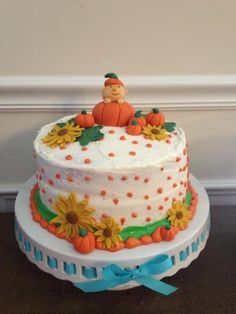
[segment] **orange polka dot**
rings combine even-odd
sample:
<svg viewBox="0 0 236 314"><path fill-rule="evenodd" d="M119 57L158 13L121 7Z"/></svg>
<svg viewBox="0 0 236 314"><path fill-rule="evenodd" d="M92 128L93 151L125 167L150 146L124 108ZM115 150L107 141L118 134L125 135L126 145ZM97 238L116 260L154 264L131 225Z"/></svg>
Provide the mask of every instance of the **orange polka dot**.
<svg viewBox="0 0 236 314"><path fill-rule="evenodd" d="M134 178L136 181L140 179L140 177L139 176L135 176Z"/></svg>
<svg viewBox="0 0 236 314"><path fill-rule="evenodd" d="M149 222L153 219L150 217L146 217L146 221Z"/></svg>
<svg viewBox="0 0 236 314"><path fill-rule="evenodd" d="M84 196L85 199L89 199L89 197L90 197L88 193L85 193Z"/></svg>
<svg viewBox="0 0 236 314"><path fill-rule="evenodd" d="M128 178L128 176L122 176L121 180L124 181L126 181Z"/></svg>
<svg viewBox="0 0 236 314"><path fill-rule="evenodd" d="M177 184L175 182L173 185L173 188L176 188L177 186Z"/></svg>
<svg viewBox="0 0 236 314"><path fill-rule="evenodd" d="M86 175L85 177L84 175L84 180L88 182L89 181L93 178L92 177L88 175Z"/></svg>
<svg viewBox="0 0 236 314"><path fill-rule="evenodd" d="M132 144L136 144L140 143L136 140L132 141Z"/></svg>
<svg viewBox="0 0 236 314"><path fill-rule="evenodd" d="M181 196L184 194L181 192L180 191L178 195Z"/></svg>
<svg viewBox="0 0 236 314"><path fill-rule="evenodd" d="M73 158L73 156L69 154L70 155L66 155L65 159L68 160L72 160Z"/></svg>
<svg viewBox="0 0 236 314"><path fill-rule="evenodd" d="M42 192L42 193L46 193L45 189L43 187Z"/></svg>
<svg viewBox="0 0 236 314"><path fill-rule="evenodd" d="M172 135L170 134L168 134L168 138L172 138Z"/></svg>
<svg viewBox="0 0 236 314"><path fill-rule="evenodd" d="M151 145L153 144L150 143L146 144L147 149L148 148L151 148L153 146Z"/></svg>
<svg viewBox="0 0 236 314"><path fill-rule="evenodd" d="M126 218L124 217L123 216L120 220L121 225L124 225L125 221L126 223Z"/></svg>
<svg viewBox="0 0 236 314"><path fill-rule="evenodd" d="M58 179L62 178L60 177L62 176L58 173L54 176Z"/></svg>
<svg viewBox="0 0 236 314"><path fill-rule="evenodd" d="M113 181L114 179L114 177L109 175L108 178L108 180Z"/></svg>
<svg viewBox="0 0 236 314"><path fill-rule="evenodd" d="M67 176L67 181L69 182L73 182L74 180L72 176Z"/></svg>
<svg viewBox="0 0 236 314"><path fill-rule="evenodd" d="M49 203L52 203L53 202L51 198L48 199Z"/></svg>
<svg viewBox="0 0 236 314"><path fill-rule="evenodd" d="M120 140L126 140L126 137L124 136L120 136Z"/></svg>
<svg viewBox="0 0 236 314"><path fill-rule="evenodd" d="M147 195L144 195L144 199L149 199L149 195L145 194Z"/></svg>
<svg viewBox="0 0 236 314"><path fill-rule="evenodd" d="M171 176L167 176L167 180L171 180L173 178Z"/></svg>
<svg viewBox="0 0 236 314"><path fill-rule="evenodd" d="M177 136L179 134L176 132L172 133Z"/></svg>
<svg viewBox="0 0 236 314"><path fill-rule="evenodd" d="M181 167L179 170L179 172L182 172L183 171Z"/></svg>
<svg viewBox="0 0 236 314"><path fill-rule="evenodd" d="M86 164L90 164L92 161L89 159L85 159L84 162Z"/></svg>
<svg viewBox="0 0 236 314"><path fill-rule="evenodd" d="M87 151L88 149L89 148L85 146L80 149L83 151Z"/></svg>
<svg viewBox="0 0 236 314"><path fill-rule="evenodd" d="M100 193L101 196L106 196L107 193L106 190L101 190Z"/></svg>
<svg viewBox="0 0 236 314"><path fill-rule="evenodd" d="M112 152L111 151L108 155L110 156L108 157L115 157L115 154Z"/></svg>
<svg viewBox="0 0 236 314"><path fill-rule="evenodd" d="M149 182L149 178L145 177L144 182L147 183Z"/></svg>
<svg viewBox="0 0 236 314"><path fill-rule="evenodd" d="M172 202L176 202L178 200L174 197L172 200Z"/></svg>
<svg viewBox="0 0 236 314"><path fill-rule="evenodd" d="M186 155L187 153L187 149L185 147L183 150L183 155Z"/></svg>
<svg viewBox="0 0 236 314"><path fill-rule="evenodd" d="M42 176L39 176L39 180L41 181L42 180Z"/></svg>
<svg viewBox="0 0 236 314"><path fill-rule="evenodd" d="M135 212L133 212L132 215L133 218L137 218L138 216L139 215Z"/></svg>
<svg viewBox="0 0 236 314"><path fill-rule="evenodd" d="M164 169L164 167L161 167L160 170L163 171Z"/></svg>
<svg viewBox="0 0 236 314"><path fill-rule="evenodd" d="M170 144L171 142L168 138L165 142L165 143Z"/></svg>
<svg viewBox="0 0 236 314"><path fill-rule="evenodd" d="M180 157L176 157L176 162L178 162L182 159Z"/></svg>
<svg viewBox="0 0 236 314"><path fill-rule="evenodd" d="M103 213L101 217L103 218L101 219L104 219L108 217L108 215L104 213Z"/></svg>
<svg viewBox="0 0 236 314"><path fill-rule="evenodd" d="M41 172L44 173L45 173L44 169L42 168L41 167Z"/></svg>
<svg viewBox="0 0 236 314"><path fill-rule="evenodd" d="M113 202L116 206L119 202L119 199L115 198L114 197Z"/></svg>
<svg viewBox="0 0 236 314"><path fill-rule="evenodd" d="M162 188L158 188L157 191L157 193L161 194L163 191L163 189Z"/></svg>
<svg viewBox="0 0 236 314"><path fill-rule="evenodd" d="M136 152L132 151L130 151L129 154L131 156L135 156L136 154Z"/></svg>
<svg viewBox="0 0 236 314"><path fill-rule="evenodd" d="M169 199L169 197L165 197L164 200L164 201L168 201Z"/></svg>
<svg viewBox="0 0 236 314"><path fill-rule="evenodd" d="M48 181L49 185L52 185L50 186L54 185L54 183L51 179L49 180Z"/></svg>
<svg viewBox="0 0 236 314"><path fill-rule="evenodd" d="M163 208L163 205L161 205L157 208L160 210L163 210L164 206Z"/></svg>
<svg viewBox="0 0 236 314"><path fill-rule="evenodd" d="M127 195L127 197L133 197L133 193L132 192L128 192Z"/></svg>
<svg viewBox="0 0 236 314"><path fill-rule="evenodd" d="M184 183L181 179L180 184L181 185L185 184Z"/></svg>
<svg viewBox="0 0 236 314"><path fill-rule="evenodd" d="M111 134L115 134L115 132L112 128L111 131L110 129L108 133Z"/></svg>
<svg viewBox="0 0 236 314"><path fill-rule="evenodd" d="M147 207L147 210L151 210L151 205L147 205L146 209Z"/></svg>

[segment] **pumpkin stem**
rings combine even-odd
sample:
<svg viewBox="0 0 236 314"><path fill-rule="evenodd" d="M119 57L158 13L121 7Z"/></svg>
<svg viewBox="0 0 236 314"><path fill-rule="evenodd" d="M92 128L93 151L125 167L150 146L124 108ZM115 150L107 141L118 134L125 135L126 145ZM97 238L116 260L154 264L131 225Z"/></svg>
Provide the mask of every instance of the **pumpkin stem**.
<svg viewBox="0 0 236 314"><path fill-rule="evenodd" d="M154 108L152 109L153 113L159 113L160 111L158 108Z"/></svg>
<svg viewBox="0 0 236 314"><path fill-rule="evenodd" d="M142 110L139 110L135 112L135 117L138 118L142 116Z"/></svg>
<svg viewBox="0 0 236 314"><path fill-rule="evenodd" d="M169 224L170 225L165 225L165 229L168 230L172 229L171 228L171 225Z"/></svg>
<svg viewBox="0 0 236 314"><path fill-rule="evenodd" d="M131 124L135 126L136 125L138 125L138 122L136 120L132 120L131 123Z"/></svg>
<svg viewBox="0 0 236 314"><path fill-rule="evenodd" d="M105 78L109 78L118 79L118 77L115 73L111 72L108 73L104 75Z"/></svg>
<svg viewBox="0 0 236 314"><path fill-rule="evenodd" d="M88 230L84 228L83 228L79 230L79 235L82 237L84 237L88 234Z"/></svg>
<svg viewBox="0 0 236 314"><path fill-rule="evenodd" d="M87 110L83 109L81 112L81 114L87 114Z"/></svg>

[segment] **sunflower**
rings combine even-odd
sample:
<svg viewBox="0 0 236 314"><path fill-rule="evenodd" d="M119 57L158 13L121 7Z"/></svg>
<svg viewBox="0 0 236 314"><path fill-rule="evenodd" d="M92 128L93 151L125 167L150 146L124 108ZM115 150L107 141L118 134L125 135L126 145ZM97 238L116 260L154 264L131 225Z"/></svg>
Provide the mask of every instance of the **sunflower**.
<svg viewBox="0 0 236 314"><path fill-rule="evenodd" d="M56 146L60 146L61 148L65 147L67 143L70 143L75 141L78 136L79 138L82 134L83 128L79 128L81 127L79 125L75 126L73 122L69 123L68 121L63 127L58 126L60 125L55 125L51 131L42 140L43 143L51 147L51 148L55 148Z"/></svg>
<svg viewBox="0 0 236 314"><path fill-rule="evenodd" d="M67 198L61 195L58 196L58 198L53 205L53 209L54 209L58 215L49 222L53 223L60 224L59 233L66 232L66 238L72 237L77 234L80 229L84 228L92 231L92 227L94 226L94 220L90 215L95 209L91 208L87 208L88 200L84 200L78 201L75 192L71 192Z"/></svg>
<svg viewBox="0 0 236 314"><path fill-rule="evenodd" d="M187 205L186 204L179 201L177 202L173 203L172 208L169 209L167 215L168 213L168 220L170 221L171 225L175 227L179 227L181 229L185 229L187 226L189 222L190 218L190 212Z"/></svg>
<svg viewBox="0 0 236 314"><path fill-rule="evenodd" d="M147 126L143 127L143 131L144 137L153 140L158 140L156 141L166 140L168 137L168 135L165 129L162 129L161 126L153 126L149 124Z"/></svg>
<svg viewBox="0 0 236 314"><path fill-rule="evenodd" d="M94 235L98 237L97 240L98 242L102 242L104 248L108 248L108 249L116 246L121 241L122 241L121 237L119 235L119 231L120 233L121 229L118 223L110 216L107 217L102 219L100 223L97 223L95 227L97 230Z"/></svg>

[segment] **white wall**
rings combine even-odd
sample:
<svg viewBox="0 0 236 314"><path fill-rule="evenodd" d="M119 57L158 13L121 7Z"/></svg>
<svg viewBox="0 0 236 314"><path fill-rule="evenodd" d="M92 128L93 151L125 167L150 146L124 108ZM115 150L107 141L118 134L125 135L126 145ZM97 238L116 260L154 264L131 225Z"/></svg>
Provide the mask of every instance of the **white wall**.
<svg viewBox="0 0 236 314"><path fill-rule="evenodd" d="M30 74L39 75L92 75L96 74L100 75L111 70L123 75L150 74L166 75L171 74L223 74L236 73L236 39L235 35L236 25L236 0L130 0L37 0L0 0L0 75L26 75Z"/></svg>
<svg viewBox="0 0 236 314"><path fill-rule="evenodd" d="M0 0L0 172L0 191L13 191L35 171L31 152L33 139L37 130L40 126L65 114L56 109L52 112L34 109L34 103L40 103L42 98L48 100L47 87L41 95L31 99L31 109L25 107L21 98L19 108L16 100L21 96L21 92L17 93L13 102L18 109L14 110L9 105L12 101L11 76L25 76L32 75L41 76L54 75L55 83L60 76L95 75L101 76L108 71L117 72L120 76L155 75L167 78L167 91L169 74L183 75L186 82L189 75L224 74L226 79L232 74L236 74L236 0L142 0L46 0ZM236 192L236 133L234 124L236 120L236 98L234 94L231 100L224 101L228 96L225 88L223 99L217 91L217 78L214 85L215 97L212 110L202 110L205 104L201 94L204 90L204 86L197 98L201 104L192 111L188 106L191 102L186 101L184 110L178 111L173 107L167 114L168 119L175 121L185 129L190 143L191 163L191 171L212 189L216 188L216 192L226 186ZM58 97L54 96L54 103L64 101L57 85ZM151 101L160 103L159 93ZM33 93L31 86L28 90L27 85L23 93ZM74 102L74 96L69 93L66 98ZM186 86L184 90L187 94L193 92ZM89 98L89 94L83 94L83 99ZM215 105L219 99L221 108ZM138 99L142 96L137 89ZM134 93L129 100L135 100ZM228 104L232 104L231 108L226 108Z"/></svg>

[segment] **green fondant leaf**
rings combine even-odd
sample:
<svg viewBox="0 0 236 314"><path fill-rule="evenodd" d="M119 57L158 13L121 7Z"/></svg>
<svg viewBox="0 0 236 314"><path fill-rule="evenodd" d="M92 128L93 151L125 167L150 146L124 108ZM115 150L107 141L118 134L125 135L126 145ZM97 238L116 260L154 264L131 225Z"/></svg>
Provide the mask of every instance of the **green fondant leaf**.
<svg viewBox="0 0 236 314"><path fill-rule="evenodd" d="M192 197L192 193L191 192L187 192L185 202L187 206L190 206L191 204Z"/></svg>
<svg viewBox="0 0 236 314"><path fill-rule="evenodd" d="M126 240L130 237L134 237L138 239L145 235L150 235L159 227L163 226L167 226L167 228L170 224L169 220L166 218L165 218L161 220L153 223L148 224L144 226L131 226L123 229L119 234L124 242Z"/></svg>
<svg viewBox="0 0 236 314"><path fill-rule="evenodd" d="M172 122L165 122L165 123L162 128L166 129L166 131L171 132L173 132L174 131L176 127L176 123Z"/></svg>
<svg viewBox="0 0 236 314"><path fill-rule="evenodd" d="M60 127L61 128L62 128L67 124L65 123L57 123L56 125Z"/></svg>
<svg viewBox="0 0 236 314"><path fill-rule="evenodd" d="M89 144L90 142L99 140L100 139L104 137L104 134L99 130L103 127L99 125L100 126L96 126L89 128L84 129L83 133L82 134L78 139L78 142L79 140L81 146L85 146Z"/></svg>
<svg viewBox="0 0 236 314"><path fill-rule="evenodd" d="M50 221L57 216L56 214L52 213L42 201L40 195L39 191L38 190L35 194L34 198L36 206L39 212L45 220Z"/></svg>

